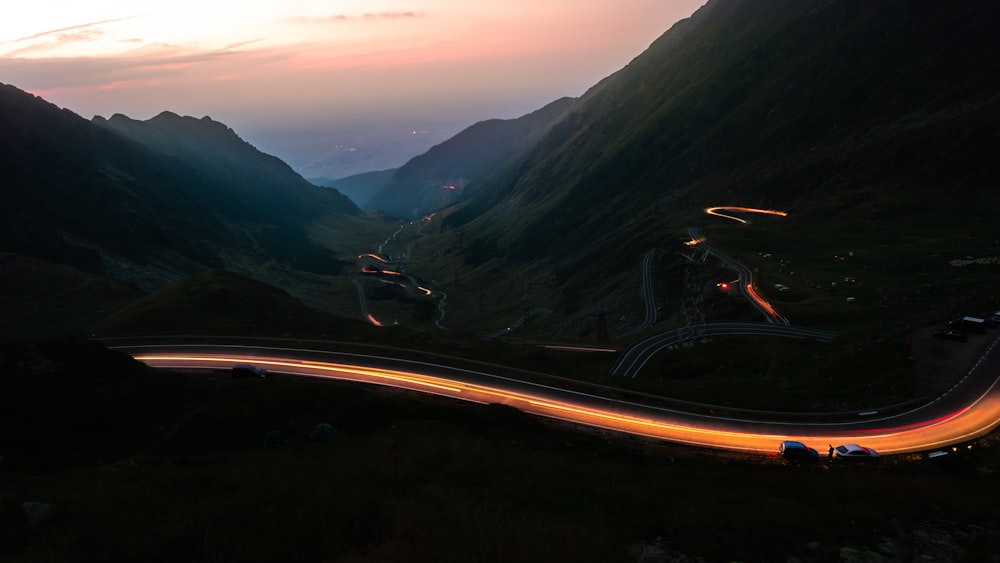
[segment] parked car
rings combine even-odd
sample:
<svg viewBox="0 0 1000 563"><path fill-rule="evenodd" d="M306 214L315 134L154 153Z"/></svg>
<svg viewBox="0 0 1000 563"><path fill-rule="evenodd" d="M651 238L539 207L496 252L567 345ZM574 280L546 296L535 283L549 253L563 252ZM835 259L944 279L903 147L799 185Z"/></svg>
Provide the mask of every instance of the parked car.
<svg viewBox="0 0 1000 563"><path fill-rule="evenodd" d="M935 332L933 336L937 338L961 342L967 342L967 337L966 333L953 329L949 329Z"/></svg>
<svg viewBox="0 0 1000 563"><path fill-rule="evenodd" d="M834 460L867 461L873 461L878 459L879 454L873 449L855 444L844 444L834 448Z"/></svg>
<svg viewBox="0 0 1000 563"><path fill-rule="evenodd" d="M949 328L966 332L980 333L984 333L986 327L984 319L971 317L965 317L949 322Z"/></svg>
<svg viewBox="0 0 1000 563"><path fill-rule="evenodd" d="M817 450L811 448L800 442L796 441L786 440L779 445L778 452L779 457L787 461L796 462L808 462L817 461L819 458Z"/></svg>
<svg viewBox="0 0 1000 563"><path fill-rule="evenodd" d="M259 377L262 378L267 376L268 374L267 370L258 366L247 364L235 364L232 369L231 374L233 378Z"/></svg>

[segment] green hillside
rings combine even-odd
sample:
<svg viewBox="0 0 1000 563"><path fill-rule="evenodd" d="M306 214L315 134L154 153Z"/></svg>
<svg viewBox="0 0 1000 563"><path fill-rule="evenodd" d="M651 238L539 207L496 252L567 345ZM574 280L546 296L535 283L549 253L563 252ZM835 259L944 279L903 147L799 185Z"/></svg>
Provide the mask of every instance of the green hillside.
<svg viewBox="0 0 1000 563"><path fill-rule="evenodd" d="M30 257L2 252L0 256L0 316L0 341L22 341L59 336L91 334L96 320L143 296L142 292L133 286L94 274L82 272L70 266L50 263Z"/></svg>
<svg viewBox="0 0 1000 563"><path fill-rule="evenodd" d="M990 149L999 112L995 98L1000 64L993 55L1000 45L991 27L1000 17L993 5L968 4L964 10L931 2L881 2L862 6L845 1L767 2L716 0L678 24L630 64L586 93L581 105L524 159L525 171L480 188L479 192L503 191L518 199L516 210L524 213L497 237L512 257L561 252L599 226L637 232L643 211L656 204L658 212L676 215L682 209L727 204L778 206L805 213L847 190L870 193L874 185L891 195L935 196L948 187L946 201L986 218L1000 203L990 189L1000 178L1000 167ZM542 236L551 242L541 249L535 242ZM982 208L982 199L994 207Z"/></svg>
<svg viewBox="0 0 1000 563"><path fill-rule="evenodd" d="M96 330L100 335L155 334L193 334L326 336L334 339L345 334L362 334L375 335L376 330L368 324L351 319L334 317L307 307L282 290L235 273L222 270L207 271L167 286L149 295L137 300L106 316L97 323Z"/></svg>
<svg viewBox="0 0 1000 563"><path fill-rule="evenodd" d="M359 210L337 191L312 186L277 159L259 152L222 124L206 119L183 118L167 112L145 123L118 116L93 123L9 85L0 85L0 163L4 170L4 188L0 193L0 220L5 224L5 235L0 241L0 250L67 265L129 283L148 290L207 268L228 268L253 272L272 260L315 273L336 273L345 265L333 250L335 239L316 240L316 231L335 232L341 222L353 220Z"/></svg>
<svg viewBox="0 0 1000 563"><path fill-rule="evenodd" d="M474 193L448 216L436 252L458 254L465 278L489 278L486 296L511 282L551 288L529 292L554 309L595 315L602 299L612 315L633 294L639 258L652 247L660 250L661 278L681 275L662 270L687 226L707 224L701 208L713 205L741 205L783 209L797 219L782 236L790 239L811 231L821 243L808 250L818 258L849 238L851 248L910 246L916 237L926 242L925 256L904 267L915 268L929 255L941 256L940 265L960 254L983 258L996 250L989 239L967 244L990 231L1000 210L1000 160L995 158L996 131L1000 129L1000 59L1000 36L992 31L1000 20L1000 8L992 4L893 1L861 4L842 0L785 1L713 0L687 20L682 20L624 68L587 91L577 107L523 157L498 169L469 190ZM965 274L953 269L932 282L947 285ZM499 303L498 315L525 308ZM477 296L469 296L466 307L475 308Z"/></svg>

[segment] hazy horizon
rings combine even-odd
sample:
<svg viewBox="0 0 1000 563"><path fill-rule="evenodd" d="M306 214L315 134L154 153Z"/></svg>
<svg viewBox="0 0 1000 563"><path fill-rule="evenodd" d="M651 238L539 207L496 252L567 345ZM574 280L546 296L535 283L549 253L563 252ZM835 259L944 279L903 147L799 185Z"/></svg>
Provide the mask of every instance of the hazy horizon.
<svg viewBox="0 0 1000 563"><path fill-rule="evenodd" d="M519 117L563 96L575 96L622 67L679 20L692 14L705 0L597 2L583 6L564 0L533 4L493 0L462 6L441 0L403 0L272 3L265 2L181 1L169 4L104 0L83 5L45 0L19 7L18 16L0 23L0 79L88 118L120 113L141 121L168 110L182 115L207 116L224 123L260 149L283 158L306 176L335 176L396 166L482 119Z"/></svg>

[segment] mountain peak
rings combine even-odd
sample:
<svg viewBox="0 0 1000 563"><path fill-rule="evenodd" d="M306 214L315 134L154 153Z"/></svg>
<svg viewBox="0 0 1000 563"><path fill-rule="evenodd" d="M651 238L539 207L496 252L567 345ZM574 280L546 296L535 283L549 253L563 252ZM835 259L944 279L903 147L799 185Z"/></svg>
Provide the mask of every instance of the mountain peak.
<svg viewBox="0 0 1000 563"><path fill-rule="evenodd" d="M182 119L182 117L178 114L168 110L164 110L148 121L171 120Z"/></svg>

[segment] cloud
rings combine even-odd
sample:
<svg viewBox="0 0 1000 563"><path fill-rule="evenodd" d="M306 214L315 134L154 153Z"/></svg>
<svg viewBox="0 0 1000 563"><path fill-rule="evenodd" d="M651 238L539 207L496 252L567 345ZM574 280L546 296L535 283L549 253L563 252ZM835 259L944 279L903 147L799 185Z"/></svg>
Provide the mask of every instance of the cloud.
<svg viewBox="0 0 1000 563"><path fill-rule="evenodd" d="M81 24L38 33L32 35L10 40L0 41L0 45L5 44L22 42L53 35L58 35L73 31L96 27L102 25L124 21L132 19L140 16L130 16L123 18L119 18Z"/></svg>
<svg viewBox="0 0 1000 563"><path fill-rule="evenodd" d="M72 44L97 41L106 35L105 31L99 28L105 25L133 19L140 16L130 16L123 18L111 19L65 27L42 32L19 38L0 42L0 46L7 45L13 48L9 51L0 53L0 57L19 57L36 52L49 50Z"/></svg>
<svg viewBox="0 0 1000 563"><path fill-rule="evenodd" d="M205 68L204 75L221 72L225 69L249 69L253 67L286 61L293 55L275 50L240 51L235 48L255 41L247 41L234 44L222 49L203 51L196 51L172 45L146 45L127 54L113 57L57 57L32 59L0 58L0 74L12 83L30 90L50 90L65 88L120 86L133 81L167 81L180 78L195 68Z"/></svg>
<svg viewBox="0 0 1000 563"><path fill-rule="evenodd" d="M422 12L405 11L403 12L391 12L369 13L362 14L365 19L392 19L415 18L424 17Z"/></svg>
<svg viewBox="0 0 1000 563"><path fill-rule="evenodd" d="M410 11L378 12L379 13L370 12L354 16L342 13L327 16L311 17L302 17L294 18L293 21L297 23L314 24L339 23L362 19L368 20L383 19L389 20L419 18L425 17L423 12Z"/></svg>

